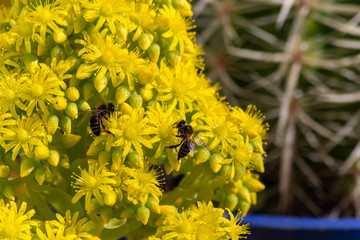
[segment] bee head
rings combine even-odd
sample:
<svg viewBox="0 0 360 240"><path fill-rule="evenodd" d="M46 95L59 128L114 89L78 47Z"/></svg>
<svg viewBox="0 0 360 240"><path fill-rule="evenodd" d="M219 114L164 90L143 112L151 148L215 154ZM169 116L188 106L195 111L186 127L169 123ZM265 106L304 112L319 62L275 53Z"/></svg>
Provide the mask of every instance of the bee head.
<svg viewBox="0 0 360 240"><path fill-rule="evenodd" d="M108 103L108 108L111 113L113 113L115 110L114 104L112 103Z"/></svg>
<svg viewBox="0 0 360 240"><path fill-rule="evenodd" d="M177 123L176 127L179 128L183 127L186 123L184 120L182 120L178 123Z"/></svg>

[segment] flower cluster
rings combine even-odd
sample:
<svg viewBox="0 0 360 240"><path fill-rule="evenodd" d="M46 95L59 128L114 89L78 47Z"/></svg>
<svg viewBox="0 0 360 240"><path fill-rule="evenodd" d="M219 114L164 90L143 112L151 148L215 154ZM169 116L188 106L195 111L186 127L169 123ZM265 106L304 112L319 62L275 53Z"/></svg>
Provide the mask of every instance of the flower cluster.
<svg viewBox="0 0 360 240"><path fill-rule="evenodd" d="M32 233L42 239L95 239L97 235L106 240L109 234L132 236L141 233L142 237L192 239L201 234L210 234L208 239L235 238L247 232L246 227L238 225L239 215L233 216L230 211L240 209L243 215L256 203L256 193L264 189L264 185L258 180L258 173L263 172L263 143L268 128L260 112L253 105L244 110L230 106L218 95L219 85L212 85L202 72L201 48L195 43L191 7L187 1L97 0L81 0L27 1L15 0L4 15L0 13L0 173L3 188L1 197L8 201L28 202L35 210L26 214L21 206L21 221L15 221L21 234L16 239L28 239L25 235L30 233L30 226L34 226ZM182 120L193 129L193 133L180 133L177 124ZM222 217L224 210L214 207L210 201L215 201L230 212L230 221ZM178 185L171 187L171 176L184 176ZM16 204L12 202L10 207L0 213L7 217L9 209L16 211ZM33 216L37 219L59 219L48 221L38 221L37 225L28 219ZM213 231L205 231L208 223ZM199 208L189 208L197 202ZM179 214L177 209L186 209ZM78 220L83 215L89 216ZM21 228L23 221L26 227Z"/></svg>

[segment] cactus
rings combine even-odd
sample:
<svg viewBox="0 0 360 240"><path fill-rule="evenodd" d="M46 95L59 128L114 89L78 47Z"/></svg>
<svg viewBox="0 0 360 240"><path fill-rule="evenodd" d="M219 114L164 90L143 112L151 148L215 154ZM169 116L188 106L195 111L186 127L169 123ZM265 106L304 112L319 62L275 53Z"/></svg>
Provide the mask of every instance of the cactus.
<svg viewBox="0 0 360 240"><path fill-rule="evenodd" d="M194 4L194 17L198 33L198 43L204 45L207 74L212 80L221 82L230 102L242 106L249 104L254 104L263 110L272 127L270 136L266 166L267 172L264 177L268 192L261 195L259 209L264 212L321 216L360 215L358 188L360 184L356 165L359 158L359 122L360 118L358 106L359 74L359 26L358 14L360 7L358 1L309 1L305 0L293 1L243 0L239 1L225 0L218 1L196 0Z"/></svg>

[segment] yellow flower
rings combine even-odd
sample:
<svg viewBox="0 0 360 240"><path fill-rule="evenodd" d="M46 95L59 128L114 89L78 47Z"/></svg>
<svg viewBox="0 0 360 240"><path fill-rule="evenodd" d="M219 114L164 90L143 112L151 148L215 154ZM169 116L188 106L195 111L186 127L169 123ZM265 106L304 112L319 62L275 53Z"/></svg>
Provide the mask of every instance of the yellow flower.
<svg viewBox="0 0 360 240"><path fill-rule="evenodd" d="M10 75L6 75L0 74L0 113L4 113L10 110L11 113L14 117L17 116L16 106L22 110L25 110L26 106L21 101L20 97L22 93L22 89L26 78L21 76L20 77L18 73L14 73Z"/></svg>
<svg viewBox="0 0 360 240"><path fill-rule="evenodd" d="M151 134L153 134L153 130L148 127L148 118L144 114L144 110L142 107L140 110L132 109L130 115L124 114L120 116L118 120L117 119L118 124L117 128L111 128L110 131L114 134L116 139L112 146L119 146L123 148L123 157L127 156L132 146L134 147L136 151L142 156L144 155L143 151L142 146L143 145L148 148L152 149L152 140L149 139Z"/></svg>
<svg viewBox="0 0 360 240"><path fill-rule="evenodd" d="M27 16L28 12L27 9L23 9L17 20L11 22L13 26L12 27L11 31L17 34L16 47L16 51L20 52L20 47L23 43L24 44L26 52L31 54L31 44L33 36L33 25L29 20L28 22Z"/></svg>
<svg viewBox="0 0 360 240"><path fill-rule="evenodd" d="M225 219L226 218L223 219L222 228L227 234L230 239L236 239L247 238L245 235L249 234L249 225L247 224L240 225L241 223L242 218L240 213L239 211L235 217L230 210L231 209L226 209L230 218L229 220Z"/></svg>
<svg viewBox="0 0 360 240"><path fill-rule="evenodd" d="M172 215L168 215L165 219L163 223L162 229L165 233L162 237L161 239L168 239L187 240L191 240L196 239L195 235L196 223L196 218L188 211L187 211L180 213L176 213Z"/></svg>
<svg viewBox="0 0 360 240"><path fill-rule="evenodd" d="M156 13L153 8L153 7L149 6L149 4L143 3L139 1L136 4L133 12L130 12L130 18L133 24L136 25L136 30L133 36L133 41L136 41L139 37L144 31L151 32L157 27L154 23Z"/></svg>
<svg viewBox="0 0 360 240"><path fill-rule="evenodd" d="M85 209L89 209L91 199L93 195L97 201L100 205L104 205L103 195L101 193L105 194L112 191L113 187L116 183L116 182L113 178L116 174L111 172L105 167L99 168L98 164L93 161L89 161L88 171L84 170L85 169L80 169L80 175L74 174L73 177L76 181L72 183L73 187L78 189L72 200L73 203L77 202L81 197L85 195Z"/></svg>
<svg viewBox="0 0 360 240"><path fill-rule="evenodd" d="M74 234L68 235L66 235L65 231L65 227L63 226L58 227L53 225L50 221L46 221L45 224L45 233L39 228L36 229L37 236L41 239L39 240L74 240L79 238Z"/></svg>
<svg viewBox="0 0 360 240"><path fill-rule="evenodd" d="M12 160L14 160L18 154L21 148L27 157L28 155L29 159L32 155L34 146L39 145L47 144L46 135L46 131L42 122L38 115L34 115L31 117L27 117L23 116L15 122L17 124L11 124L0 128L0 132L4 141L6 142L4 147L6 152L12 149Z"/></svg>
<svg viewBox="0 0 360 240"><path fill-rule="evenodd" d="M24 84L22 91L21 98L26 101L26 112L29 117L33 113L35 106L39 105L41 111L47 116L49 113L48 107L46 105L49 103L56 104L56 96L64 96L65 94L61 90L60 86L63 86L63 82L51 71L47 65L43 64L39 64L39 66L35 72L29 75L25 75L28 77Z"/></svg>
<svg viewBox="0 0 360 240"><path fill-rule="evenodd" d="M33 24L33 31L37 34L34 34L34 39L41 45L45 45L46 34L50 29L54 31L54 33L59 33L62 29L57 26L59 25L64 26L68 25L65 19L67 12L59 7L57 1L51 2L48 0L43 1L45 2L39 1L37 6L33 5L30 7L28 7L29 12L27 15L28 20Z"/></svg>
<svg viewBox="0 0 360 240"><path fill-rule="evenodd" d="M166 31L160 36L170 39L169 51L174 50L179 44L179 49L181 54L183 53L186 46L194 44L188 35L188 31L193 28L191 20L187 18L185 18L178 12L174 8L163 5L163 8L159 10L159 14L156 21L158 25L161 30Z"/></svg>
<svg viewBox="0 0 360 240"><path fill-rule="evenodd" d="M171 109L165 104L161 106L157 101L154 106L149 108L148 114L149 120L151 124L151 128L154 130L155 136L153 139L153 142L160 142L156 150L155 158L158 158L163 151L165 147L171 145L170 143L174 142L175 137L174 130L174 125L180 120L180 116Z"/></svg>
<svg viewBox="0 0 360 240"><path fill-rule="evenodd" d="M152 195L158 202L160 197L162 194L162 190L160 187L159 177L162 176L162 173L156 169L152 168L149 163L144 166L140 166L139 168L126 168L125 171L129 177L124 183L126 187L128 200L136 204L139 202L143 205L147 202L149 196Z"/></svg>
<svg viewBox="0 0 360 240"><path fill-rule="evenodd" d="M28 240L32 239L30 232L32 227L37 225L36 221L30 220L33 216L35 214L35 210L31 210L26 213L27 204L26 202L22 202L18 210L16 203L12 200L9 204L5 204L1 198L0 203L0 239L23 240Z"/></svg>

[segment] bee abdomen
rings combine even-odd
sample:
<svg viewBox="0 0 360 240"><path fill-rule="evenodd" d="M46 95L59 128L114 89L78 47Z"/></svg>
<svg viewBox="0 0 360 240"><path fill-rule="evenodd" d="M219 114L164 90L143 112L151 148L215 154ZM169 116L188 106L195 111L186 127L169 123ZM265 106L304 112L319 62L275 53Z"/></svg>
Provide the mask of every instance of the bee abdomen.
<svg viewBox="0 0 360 240"><path fill-rule="evenodd" d="M178 160L186 156L190 151L188 144L185 143L187 142L183 143L179 150L178 155Z"/></svg>
<svg viewBox="0 0 360 240"><path fill-rule="evenodd" d="M93 133L97 136L99 136L101 132L100 124L99 119L100 118L96 115L92 115L90 118L90 127Z"/></svg>

